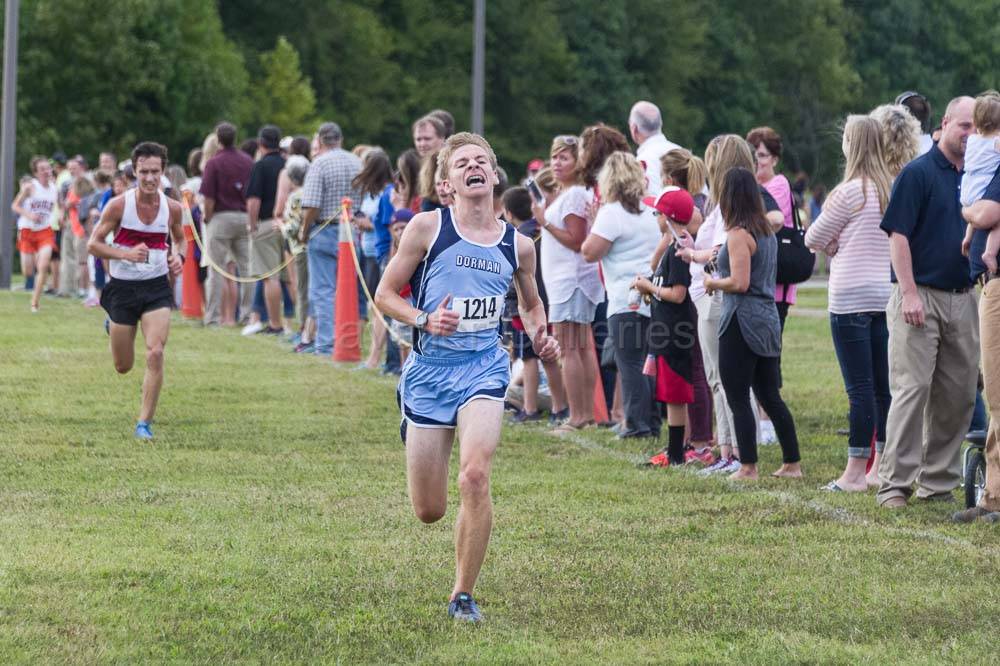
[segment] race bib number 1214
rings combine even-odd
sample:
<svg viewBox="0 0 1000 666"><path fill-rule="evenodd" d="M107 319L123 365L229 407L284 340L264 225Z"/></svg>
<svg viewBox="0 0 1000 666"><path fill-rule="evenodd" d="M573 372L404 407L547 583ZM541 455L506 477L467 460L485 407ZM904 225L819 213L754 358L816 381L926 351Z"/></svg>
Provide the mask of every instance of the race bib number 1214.
<svg viewBox="0 0 1000 666"><path fill-rule="evenodd" d="M460 298L453 298L451 309L460 315L458 332L472 332L498 328L505 298L501 295L496 296Z"/></svg>

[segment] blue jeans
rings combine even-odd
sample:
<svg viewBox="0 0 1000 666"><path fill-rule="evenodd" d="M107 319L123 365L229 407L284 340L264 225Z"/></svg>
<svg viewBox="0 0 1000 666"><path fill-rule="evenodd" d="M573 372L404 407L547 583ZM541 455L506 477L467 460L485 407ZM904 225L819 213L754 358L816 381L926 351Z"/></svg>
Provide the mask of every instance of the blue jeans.
<svg viewBox="0 0 1000 666"><path fill-rule="evenodd" d="M888 334L886 314L882 312L864 312L866 313L831 314L830 319L833 342L842 373L850 405L850 428L848 456L852 458L869 458L872 434L876 439L876 451L882 452L886 437L886 421L891 401L888 366Z"/></svg>
<svg viewBox="0 0 1000 666"><path fill-rule="evenodd" d="M988 427L988 421L985 404L982 395L982 391L977 390L976 395L975 405L969 431L986 431Z"/></svg>
<svg viewBox="0 0 1000 666"><path fill-rule="evenodd" d="M261 323L268 323L269 321L265 300L264 289L264 280L256 282L253 301L253 309L260 317ZM283 316L290 319L294 319L294 311L295 307L285 282L280 280L280 286L282 291L283 309Z"/></svg>
<svg viewBox="0 0 1000 666"><path fill-rule="evenodd" d="M339 228L335 225L329 225L313 235L309 240L307 246L309 274L309 300L315 314L316 325L315 354L321 356L328 356L332 354L334 342L334 306L336 294L339 239Z"/></svg>
<svg viewBox="0 0 1000 666"><path fill-rule="evenodd" d="M386 335L386 360L382 370L388 373L399 374L401 367L401 356L398 344L396 344L391 335ZM380 270L383 274L388 263L388 255L379 260ZM383 318L387 327L390 325L391 319L387 316Z"/></svg>

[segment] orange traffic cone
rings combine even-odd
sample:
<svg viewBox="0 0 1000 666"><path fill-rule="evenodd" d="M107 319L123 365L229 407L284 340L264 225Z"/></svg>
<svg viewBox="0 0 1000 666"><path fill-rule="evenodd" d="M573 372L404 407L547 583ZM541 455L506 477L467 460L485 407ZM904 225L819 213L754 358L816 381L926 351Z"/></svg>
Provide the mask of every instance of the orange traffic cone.
<svg viewBox="0 0 1000 666"><path fill-rule="evenodd" d="M593 363L596 368L595 383L593 394L594 394L594 417L597 423L605 423L609 421L609 415L601 375L599 362L595 353L589 361ZM592 348L596 348L593 336L592 328L588 331L591 338L591 344Z"/></svg>
<svg viewBox="0 0 1000 666"><path fill-rule="evenodd" d="M187 246L182 275L182 315L188 318L199 319L203 318L203 290L199 277L199 264L196 258L196 247L194 238L193 221L187 196L182 199L183 213L183 230Z"/></svg>
<svg viewBox="0 0 1000 666"><path fill-rule="evenodd" d="M347 362L356 362L361 360L358 291L356 285L357 278L351 253L352 252L350 238L351 231L350 220L351 199L346 197L341 201L341 218L339 228L339 235L337 281L338 287L335 299L335 340L332 360Z"/></svg>

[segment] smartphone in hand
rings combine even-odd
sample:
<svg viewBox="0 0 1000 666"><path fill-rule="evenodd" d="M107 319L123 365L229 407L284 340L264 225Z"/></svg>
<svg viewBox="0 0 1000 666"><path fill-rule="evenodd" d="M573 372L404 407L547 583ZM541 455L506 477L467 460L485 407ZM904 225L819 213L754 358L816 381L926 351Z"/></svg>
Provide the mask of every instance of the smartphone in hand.
<svg viewBox="0 0 1000 666"><path fill-rule="evenodd" d="M530 179L524 184L535 202L540 205L544 205L545 201L544 196L534 179Z"/></svg>

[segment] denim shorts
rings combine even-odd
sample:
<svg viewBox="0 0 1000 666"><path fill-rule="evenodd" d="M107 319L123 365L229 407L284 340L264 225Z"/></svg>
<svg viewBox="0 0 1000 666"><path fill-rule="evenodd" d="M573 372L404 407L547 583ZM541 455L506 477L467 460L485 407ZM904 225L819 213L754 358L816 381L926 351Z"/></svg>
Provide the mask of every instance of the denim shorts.
<svg viewBox="0 0 1000 666"><path fill-rule="evenodd" d="M560 303L550 303L549 310L549 323L570 322L584 324L590 324L594 321L598 305L588 299L581 289L575 288L570 298Z"/></svg>

